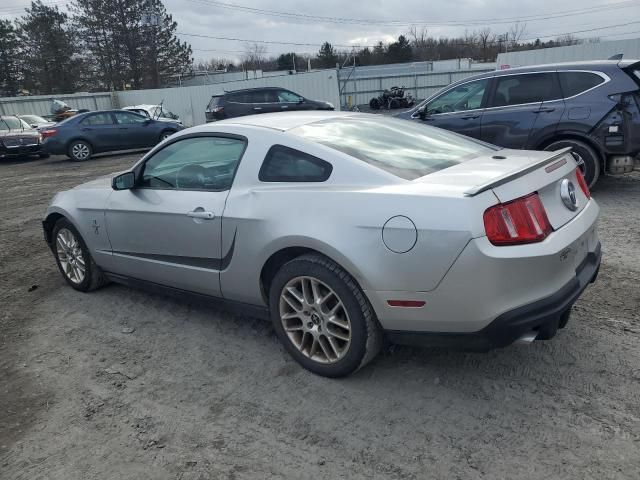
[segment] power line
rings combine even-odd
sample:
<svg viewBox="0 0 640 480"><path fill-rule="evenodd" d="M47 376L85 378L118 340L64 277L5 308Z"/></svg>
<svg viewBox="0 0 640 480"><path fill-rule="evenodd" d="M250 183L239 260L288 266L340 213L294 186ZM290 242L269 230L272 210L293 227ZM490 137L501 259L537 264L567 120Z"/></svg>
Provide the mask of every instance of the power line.
<svg viewBox="0 0 640 480"><path fill-rule="evenodd" d="M638 4L635 0L630 0L604 5L600 5L552 13L539 14L501 19L484 19L464 21L456 20L437 22L421 20L387 20L365 19L323 16L264 9L213 0L187 0L193 3L263 15L307 21L347 24L384 26L407 26L411 25L434 26L469 26L503 24L518 22L530 22L595 13L630 7Z"/></svg>
<svg viewBox="0 0 640 480"><path fill-rule="evenodd" d="M217 36L204 34L198 34L183 32L175 32L179 35L191 37L203 38L251 43L300 46L311 47L319 47L323 44L298 42L276 41ZM534 37L518 39L518 42L534 41L538 39L550 38L554 38L581 33L584 33L632 25L640 23L640 20L618 24L591 28L573 31L543 35L538 35ZM375 45L345 44L332 44L332 46L343 48L375 48ZM467 42L458 42L450 45L474 45L477 43ZM505 40L500 39L488 42L486 44L497 44L504 43Z"/></svg>

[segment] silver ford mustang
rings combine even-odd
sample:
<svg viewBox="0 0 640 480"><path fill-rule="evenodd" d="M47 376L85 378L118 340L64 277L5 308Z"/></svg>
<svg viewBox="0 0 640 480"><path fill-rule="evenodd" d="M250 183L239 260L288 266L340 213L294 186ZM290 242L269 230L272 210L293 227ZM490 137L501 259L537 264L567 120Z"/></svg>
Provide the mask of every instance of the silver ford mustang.
<svg viewBox="0 0 640 480"><path fill-rule="evenodd" d="M244 117L187 129L162 142L126 172L96 180L55 195L43 222L46 240L65 279L75 290L90 291L112 281L182 293L188 292L246 309L252 314L269 316L285 348L304 367L321 375L336 377L350 374L376 356L385 338L394 343L461 346L482 351L516 342L550 338L568 322L571 306L597 274L601 255L596 225L599 209L569 151L539 152L500 149L447 131L380 116L334 112L293 112Z"/></svg>

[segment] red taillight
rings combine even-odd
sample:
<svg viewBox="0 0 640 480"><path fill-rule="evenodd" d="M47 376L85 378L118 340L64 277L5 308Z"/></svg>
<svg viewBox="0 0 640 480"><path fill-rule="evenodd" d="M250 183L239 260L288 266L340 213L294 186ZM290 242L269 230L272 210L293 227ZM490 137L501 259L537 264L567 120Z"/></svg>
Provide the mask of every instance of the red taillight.
<svg viewBox="0 0 640 480"><path fill-rule="evenodd" d="M224 107L222 106L214 106L211 111L214 113L220 113L224 111Z"/></svg>
<svg viewBox="0 0 640 480"><path fill-rule="evenodd" d="M41 131L40 133L43 139L45 139L54 136L56 133L57 135L58 130L54 128L50 128L52 129L46 129Z"/></svg>
<svg viewBox="0 0 640 480"><path fill-rule="evenodd" d="M484 223L487 236L491 243L495 245L512 245L539 242L545 239L553 230L550 224L537 192L506 203L495 205L484 212Z"/></svg>
<svg viewBox="0 0 640 480"><path fill-rule="evenodd" d="M588 199L590 199L590 191L587 184L583 174L581 170L578 168L576 168L576 175L577 181L582 191L587 198Z"/></svg>

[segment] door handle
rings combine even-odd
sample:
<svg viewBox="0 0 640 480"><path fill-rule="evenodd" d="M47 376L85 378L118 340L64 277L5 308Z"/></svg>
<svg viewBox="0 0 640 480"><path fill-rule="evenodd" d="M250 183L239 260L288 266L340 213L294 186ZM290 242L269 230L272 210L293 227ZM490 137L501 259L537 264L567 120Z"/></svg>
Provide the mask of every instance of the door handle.
<svg viewBox="0 0 640 480"><path fill-rule="evenodd" d="M480 117L480 115L468 115L466 116L462 116L461 118L466 120L471 119L475 119Z"/></svg>
<svg viewBox="0 0 640 480"><path fill-rule="evenodd" d="M555 108L551 107L542 107L538 110L533 112L536 113L547 112L551 112L555 111Z"/></svg>
<svg viewBox="0 0 640 480"><path fill-rule="evenodd" d="M282 108L280 109L288 109L288 106L284 105L280 107Z"/></svg>
<svg viewBox="0 0 640 480"><path fill-rule="evenodd" d="M210 220L215 218L215 216L213 212L196 209L196 210L188 212L187 215L188 216L192 218Z"/></svg>
<svg viewBox="0 0 640 480"><path fill-rule="evenodd" d="M261 111L262 109L262 107L253 107L253 110L256 111Z"/></svg>

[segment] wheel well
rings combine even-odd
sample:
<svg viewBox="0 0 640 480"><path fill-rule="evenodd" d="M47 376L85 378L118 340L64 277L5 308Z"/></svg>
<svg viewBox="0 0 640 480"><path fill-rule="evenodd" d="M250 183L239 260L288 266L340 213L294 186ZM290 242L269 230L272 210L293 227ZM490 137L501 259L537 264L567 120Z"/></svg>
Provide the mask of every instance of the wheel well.
<svg viewBox="0 0 640 480"><path fill-rule="evenodd" d="M52 243L52 237L53 229L55 225L60 218L64 218L64 216L58 213L52 213L46 217L47 218L43 221L43 225L45 236L46 241L51 247Z"/></svg>
<svg viewBox="0 0 640 480"><path fill-rule="evenodd" d="M556 135L549 139L539 144L536 148L537 150L541 150L545 148L549 145L557 141L568 140L572 140L579 141L586 144L592 148L598 156L602 167L604 167L604 156L599 146L593 141L587 137L583 137L579 135L567 133L568 134L561 134Z"/></svg>
<svg viewBox="0 0 640 480"><path fill-rule="evenodd" d="M303 247L289 247L278 251L271 255L262 268L260 275L260 281L261 291L263 298L268 305L270 285L273 279L281 266L293 259L308 253L321 253L312 249Z"/></svg>

